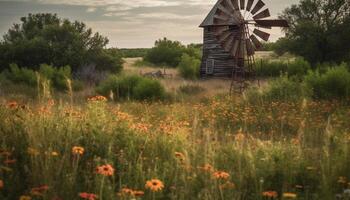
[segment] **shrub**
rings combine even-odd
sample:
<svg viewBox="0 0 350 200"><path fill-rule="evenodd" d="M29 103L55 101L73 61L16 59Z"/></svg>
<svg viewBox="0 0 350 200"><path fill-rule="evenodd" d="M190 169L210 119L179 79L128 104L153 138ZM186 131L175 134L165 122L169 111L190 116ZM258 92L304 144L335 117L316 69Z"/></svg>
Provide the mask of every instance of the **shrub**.
<svg viewBox="0 0 350 200"><path fill-rule="evenodd" d="M281 61L272 61L262 60L259 62L257 62L256 67L257 75L263 77L277 77L281 75L282 74L288 74L288 76L296 76L300 78L308 73L306 72L311 69L311 65L308 62L301 58L298 58L293 61L287 61L289 62Z"/></svg>
<svg viewBox="0 0 350 200"><path fill-rule="evenodd" d="M48 80L51 80L52 86L57 89L60 90L64 90L68 89L67 86L67 79L71 79L71 68L68 66L66 66L58 68L54 68L53 66L45 64L41 64L40 67L39 73L40 75Z"/></svg>
<svg viewBox="0 0 350 200"><path fill-rule="evenodd" d="M181 62L180 62L178 67L180 74L183 78L188 79L194 80L198 78L199 76L199 70L201 61L199 59L192 57L187 54L183 54L181 58Z"/></svg>
<svg viewBox="0 0 350 200"><path fill-rule="evenodd" d="M298 80L293 79L295 78L290 78L286 75L284 75L272 81L271 81L268 88L267 89L263 91L263 97L272 100L294 101L299 100L302 98L309 97L310 93L306 86Z"/></svg>
<svg viewBox="0 0 350 200"><path fill-rule="evenodd" d="M17 64L11 64L10 66L10 70L5 72L6 76L6 78L10 80L15 83L19 83L26 84L30 86L35 86L37 82L36 81L36 75L34 71L26 68L19 68Z"/></svg>
<svg viewBox="0 0 350 200"><path fill-rule="evenodd" d="M342 66L337 66L332 68L328 68L323 74L318 71L312 72L314 71L309 71L308 75L305 77L305 81L308 87L312 90L314 98L320 98L324 99L333 98L343 98L350 97L350 73L346 68L345 64L340 65Z"/></svg>
<svg viewBox="0 0 350 200"><path fill-rule="evenodd" d="M141 79L143 80L139 81L133 89L133 95L135 99L140 100L156 100L163 99L165 96L165 90L164 88L159 81L150 79Z"/></svg>
<svg viewBox="0 0 350 200"><path fill-rule="evenodd" d="M149 51L145 57L145 61L147 61L157 65L167 65L171 67L175 67L179 64L180 60L185 48L180 42L168 40L169 39L165 38L163 39L157 40L155 43L155 47L154 47Z"/></svg>
<svg viewBox="0 0 350 200"><path fill-rule="evenodd" d="M163 87L159 81L141 77L136 75L121 76L111 75L97 87L97 93L107 96L112 92L116 95L117 98L126 99L148 100L155 99L160 99L164 97L165 91Z"/></svg>

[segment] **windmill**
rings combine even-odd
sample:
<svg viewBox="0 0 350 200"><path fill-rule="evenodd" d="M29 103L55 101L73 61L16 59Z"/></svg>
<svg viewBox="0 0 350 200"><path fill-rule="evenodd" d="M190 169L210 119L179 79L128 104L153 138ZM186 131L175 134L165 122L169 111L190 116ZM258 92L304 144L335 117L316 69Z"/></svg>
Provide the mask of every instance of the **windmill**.
<svg viewBox="0 0 350 200"><path fill-rule="evenodd" d="M255 51L260 49L263 46L260 40L269 41L270 35L267 31L273 27L288 27L288 21L276 19L265 19L271 16L268 8L262 0L232 0L219 0L200 26L204 28L204 34L203 55L201 69L201 76L209 77L213 76L220 77L224 76L232 78L231 88L231 92L234 90L242 92L247 85L247 80L255 77L254 67L255 61L254 57Z"/></svg>

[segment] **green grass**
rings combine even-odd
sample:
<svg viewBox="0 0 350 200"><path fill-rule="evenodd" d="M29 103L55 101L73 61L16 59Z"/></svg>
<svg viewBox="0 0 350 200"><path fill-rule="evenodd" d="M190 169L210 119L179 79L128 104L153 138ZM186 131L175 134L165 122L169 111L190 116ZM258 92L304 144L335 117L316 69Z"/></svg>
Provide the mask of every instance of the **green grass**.
<svg viewBox="0 0 350 200"><path fill-rule="evenodd" d="M334 199L336 194L340 194L349 187L350 153L350 125L348 121L350 114L350 107L335 101L313 101L285 102L262 100L251 104L243 99L214 98L202 103L148 103L126 102L118 105L104 101L91 101L78 105L74 105L63 102L43 101L22 105L3 103L0 107L0 170L0 178L5 184L0 190L0 199L8 200L17 199L22 195L28 195L35 199L79 199L79 193L84 192L97 194L99 199L133 199L129 196L118 196L123 187L146 192L140 199L263 199L269 199L262 196L263 191L277 191L280 200L284 192L294 192L300 200L308 199L323 200ZM159 179L165 186L161 191L153 192L145 188L146 180ZM109 163L115 170L112 176L104 176L96 173L96 167ZM32 189L43 185L48 186L48 190L41 191L42 196L36 196ZM77 146L84 147L83 155L75 155L71 149ZM217 172L229 173L229 177L216 178Z"/></svg>

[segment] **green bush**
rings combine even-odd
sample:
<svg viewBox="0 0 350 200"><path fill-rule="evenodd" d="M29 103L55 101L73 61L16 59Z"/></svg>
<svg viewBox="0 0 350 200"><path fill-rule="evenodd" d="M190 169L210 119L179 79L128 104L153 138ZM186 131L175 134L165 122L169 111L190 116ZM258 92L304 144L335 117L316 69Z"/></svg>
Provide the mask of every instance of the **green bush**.
<svg viewBox="0 0 350 200"><path fill-rule="evenodd" d="M199 76L199 70L201 61L199 59L192 57L187 54L183 54L181 58L181 60L178 67L180 74L183 78L188 79L194 80L198 78Z"/></svg>
<svg viewBox="0 0 350 200"><path fill-rule="evenodd" d="M350 73L347 69L347 65L343 64L341 66L337 66L332 68L328 68L324 74L319 71L309 71L308 75L305 77L305 81L308 87L312 90L314 99L315 98L327 99L332 98L343 98L350 97Z"/></svg>
<svg viewBox="0 0 350 200"><path fill-rule="evenodd" d="M311 69L311 65L308 62L301 58L294 59L296 60L286 62L282 60L280 61L274 61L262 60L257 62L256 67L257 75L261 77L277 77L281 75L282 74L288 74L288 76L296 76L300 78L307 74L307 71Z"/></svg>
<svg viewBox="0 0 350 200"><path fill-rule="evenodd" d="M36 80L37 80L35 72L33 70L25 68L19 68L17 64L11 64L10 67L9 71L7 71L5 72L6 78L15 83L16 83L26 84L30 86L35 86L37 82Z"/></svg>
<svg viewBox="0 0 350 200"><path fill-rule="evenodd" d="M55 89L61 90L65 90L68 89L67 83L67 79L71 79L71 68L68 66L67 66L56 68L52 66L46 64L42 64L41 66L40 64L39 74L46 79L51 81L52 85Z"/></svg>
<svg viewBox="0 0 350 200"><path fill-rule="evenodd" d="M97 92L102 95L108 96L112 91L117 99L132 99L143 100L160 99L164 97L165 91L163 87L159 81L141 77L142 76L134 75L121 76L111 75L97 87Z"/></svg>
<svg viewBox="0 0 350 200"><path fill-rule="evenodd" d="M262 96L266 99L273 100L292 101L296 101L306 97L310 97L310 92L306 86L298 80L293 78L288 77L287 75L283 75L283 76L271 81L268 88L264 90Z"/></svg>
<svg viewBox="0 0 350 200"><path fill-rule="evenodd" d="M145 78L138 82L138 84L133 89L133 94L135 99L140 100L156 100L163 99L165 96L165 90L164 88L159 81L150 79L145 79Z"/></svg>

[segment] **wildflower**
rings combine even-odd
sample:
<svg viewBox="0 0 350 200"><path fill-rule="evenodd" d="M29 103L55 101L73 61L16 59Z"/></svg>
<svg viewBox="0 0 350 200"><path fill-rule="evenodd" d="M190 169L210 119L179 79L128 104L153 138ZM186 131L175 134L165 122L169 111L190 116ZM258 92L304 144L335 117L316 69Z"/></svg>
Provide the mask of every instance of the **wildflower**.
<svg viewBox="0 0 350 200"><path fill-rule="evenodd" d="M219 179L225 179L225 180L229 178L230 176L230 174L226 172L222 171L217 171L213 173L214 178Z"/></svg>
<svg viewBox="0 0 350 200"><path fill-rule="evenodd" d="M30 147L27 149L28 154L35 156L39 155L40 153L38 150Z"/></svg>
<svg viewBox="0 0 350 200"><path fill-rule="evenodd" d="M296 198L297 196L297 194L293 193L283 193L283 197L286 198Z"/></svg>
<svg viewBox="0 0 350 200"><path fill-rule="evenodd" d="M52 153L51 151L51 155L54 156L58 156L59 155L58 152L53 151Z"/></svg>
<svg viewBox="0 0 350 200"><path fill-rule="evenodd" d="M209 164L206 164L202 167L197 167L200 169L206 172L210 172L213 171L214 167L213 166Z"/></svg>
<svg viewBox="0 0 350 200"><path fill-rule="evenodd" d="M0 188L1 190L4 186L4 183L1 179L0 181Z"/></svg>
<svg viewBox="0 0 350 200"><path fill-rule="evenodd" d="M110 165L108 164L106 165L104 165L97 167L97 173L105 176L113 176L114 174L115 169Z"/></svg>
<svg viewBox="0 0 350 200"><path fill-rule="evenodd" d="M91 193L87 193L83 192L85 193L80 193L79 196L80 197L84 199L90 200L94 200L97 199L97 195Z"/></svg>
<svg viewBox="0 0 350 200"><path fill-rule="evenodd" d="M93 102L102 102L107 101L107 98L103 96L96 96L88 98L88 101Z"/></svg>
<svg viewBox="0 0 350 200"><path fill-rule="evenodd" d="M29 200L33 199L29 196L24 195L20 196L19 200Z"/></svg>
<svg viewBox="0 0 350 200"><path fill-rule="evenodd" d="M147 181L145 185L145 188L148 189L149 189L154 192L161 191L164 187L164 186L163 182L157 179L154 179Z"/></svg>
<svg viewBox="0 0 350 200"><path fill-rule="evenodd" d="M278 196L277 192L275 191L264 191L262 194L262 196L269 198L277 198Z"/></svg>
<svg viewBox="0 0 350 200"><path fill-rule="evenodd" d="M346 184L347 182L347 178L342 176L340 177L339 177L337 182L341 184Z"/></svg>
<svg viewBox="0 0 350 200"><path fill-rule="evenodd" d="M18 108L18 103L15 101L10 101L12 102L8 102L7 105L8 108L14 109Z"/></svg>
<svg viewBox="0 0 350 200"><path fill-rule="evenodd" d="M74 146L72 149L72 153L75 155L83 155L85 150L84 149L83 147L78 146Z"/></svg>
<svg viewBox="0 0 350 200"><path fill-rule="evenodd" d="M219 185L220 189L234 189L235 188L235 184L229 181L225 183L220 185L220 187Z"/></svg>
<svg viewBox="0 0 350 200"><path fill-rule="evenodd" d="M185 160L185 158L184 154L183 154L179 152L175 152L175 156L178 160L179 158L179 162L180 160L181 162Z"/></svg>
<svg viewBox="0 0 350 200"><path fill-rule="evenodd" d="M34 196L42 196L44 192L45 192L50 188L46 185L44 185L39 187L33 188L31 190L31 194Z"/></svg>
<svg viewBox="0 0 350 200"><path fill-rule="evenodd" d="M136 197L140 197L144 195L144 192L142 191L133 191L133 195Z"/></svg>

